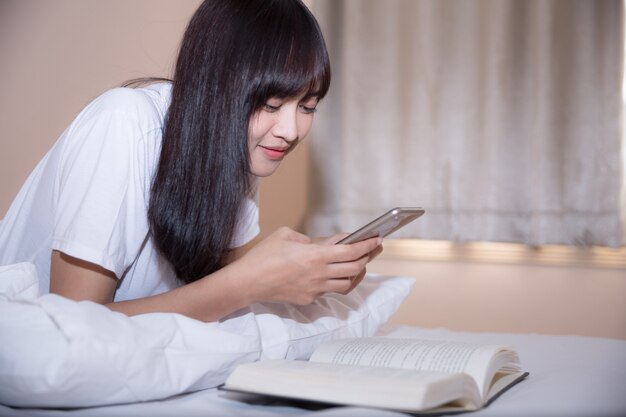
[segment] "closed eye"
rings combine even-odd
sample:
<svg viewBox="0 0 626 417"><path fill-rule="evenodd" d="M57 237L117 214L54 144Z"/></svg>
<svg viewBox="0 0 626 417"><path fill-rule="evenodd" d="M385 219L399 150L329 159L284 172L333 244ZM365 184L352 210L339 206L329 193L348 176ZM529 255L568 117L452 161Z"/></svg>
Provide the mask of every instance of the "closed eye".
<svg viewBox="0 0 626 417"><path fill-rule="evenodd" d="M311 113L315 113L317 110L317 108L315 107L311 107L303 105L300 105L300 107L304 113L311 114Z"/></svg>
<svg viewBox="0 0 626 417"><path fill-rule="evenodd" d="M263 106L264 110L269 112L272 113L276 112L281 109L279 108L281 107L280 105L276 106L271 105L267 103L266 102Z"/></svg>

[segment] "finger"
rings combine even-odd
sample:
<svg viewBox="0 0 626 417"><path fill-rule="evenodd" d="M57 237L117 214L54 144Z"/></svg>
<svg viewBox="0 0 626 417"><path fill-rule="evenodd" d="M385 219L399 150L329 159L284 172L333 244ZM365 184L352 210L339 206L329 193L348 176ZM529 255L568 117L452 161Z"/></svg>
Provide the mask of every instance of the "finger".
<svg viewBox="0 0 626 417"><path fill-rule="evenodd" d="M352 261L358 259L375 250L378 245L379 238L375 237L366 240L351 244L326 246L326 253L328 261L334 263Z"/></svg>
<svg viewBox="0 0 626 417"><path fill-rule="evenodd" d="M379 245L369 254L370 260L370 261L374 259L383 252L383 245Z"/></svg>
<svg viewBox="0 0 626 417"><path fill-rule="evenodd" d="M277 229L275 233L280 237L284 239L301 243L311 243L312 239L307 236L287 227L282 227Z"/></svg>
<svg viewBox="0 0 626 417"><path fill-rule="evenodd" d="M364 278L366 275L366 269L363 269L360 274L357 275L352 281L353 288L357 286Z"/></svg>
<svg viewBox="0 0 626 417"><path fill-rule="evenodd" d="M326 284L325 288L326 292L332 292L336 293L345 294L351 290L352 286L352 281L348 278L343 278L329 279Z"/></svg>
<svg viewBox="0 0 626 417"><path fill-rule="evenodd" d="M346 262L336 263L327 265L327 273L326 275L330 278L335 278L352 277L358 275L366 266L369 261L369 257L370 256L366 255L358 260Z"/></svg>
<svg viewBox="0 0 626 417"><path fill-rule="evenodd" d="M366 274L366 270L364 268L359 274L351 278L351 285L348 291L349 292L350 292L360 284L360 283L364 278Z"/></svg>
<svg viewBox="0 0 626 417"><path fill-rule="evenodd" d="M339 233L325 239L325 243L331 245L333 245L337 243L349 235L349 233Z"/></svg>
<svg viewBox="0 0 626 417"><path fill-rule="evenodd" d="M317 244L324 245L333 245L335 244L345 237L349 235L348 233L340 233L329 237L328 236L324 237L317 237L312 239L313 242Z"/></svg>

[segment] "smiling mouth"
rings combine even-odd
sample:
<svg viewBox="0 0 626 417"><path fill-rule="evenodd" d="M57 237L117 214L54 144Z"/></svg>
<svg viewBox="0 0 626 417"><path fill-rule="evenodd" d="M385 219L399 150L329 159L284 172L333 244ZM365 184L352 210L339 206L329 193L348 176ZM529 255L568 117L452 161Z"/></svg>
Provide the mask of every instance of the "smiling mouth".
<svg viewBox="0 0 626 417"><path fill-rule="evenodd" d="M259 145L265 155L270 159L275 160L279 160L281 159L288 153L289 147L285 148L276 148Z"/></svg>

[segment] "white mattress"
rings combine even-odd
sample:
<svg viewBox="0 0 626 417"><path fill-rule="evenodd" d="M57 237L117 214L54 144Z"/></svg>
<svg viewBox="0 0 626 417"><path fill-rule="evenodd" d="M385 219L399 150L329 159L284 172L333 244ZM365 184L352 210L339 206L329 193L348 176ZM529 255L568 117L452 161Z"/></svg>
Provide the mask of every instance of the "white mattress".
<svg viewBox="0 0 626 417"><path fill-rule="evenodd" d="M530 376L524 381L510 389L488 407L469 415L507 417L550 416L587 417L626 416L626 340L620 340L574 336L552 336L531 334L477 333L456 332L443 329L430 329L403 326L384 329L383 334L389 336L471 341L471 342L505 344L513 346L518 350L524 369L530 372ZM314 411L284 406L252 405L230 399L226 393L214 389L210 389L158 401L85 409L52 410L16 409L0 406L0 416L105 416L109 417L122 416L201 416L205 417L246 416L349 416L401 416L401 413L346 407L340 407Z"/></svg>

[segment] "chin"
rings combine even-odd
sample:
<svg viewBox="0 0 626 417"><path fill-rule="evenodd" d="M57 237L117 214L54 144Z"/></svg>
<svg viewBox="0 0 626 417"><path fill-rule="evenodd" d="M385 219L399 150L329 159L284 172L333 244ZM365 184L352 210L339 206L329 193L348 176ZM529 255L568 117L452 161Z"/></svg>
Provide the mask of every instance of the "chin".
<svg viewBox="0 0 626 417"><path fill-rule="evenodd" d="M252 167L250 172L254 175L258 177L267 177L275 173L278 168L278 163L277 165L269 167Z"/></svg>

